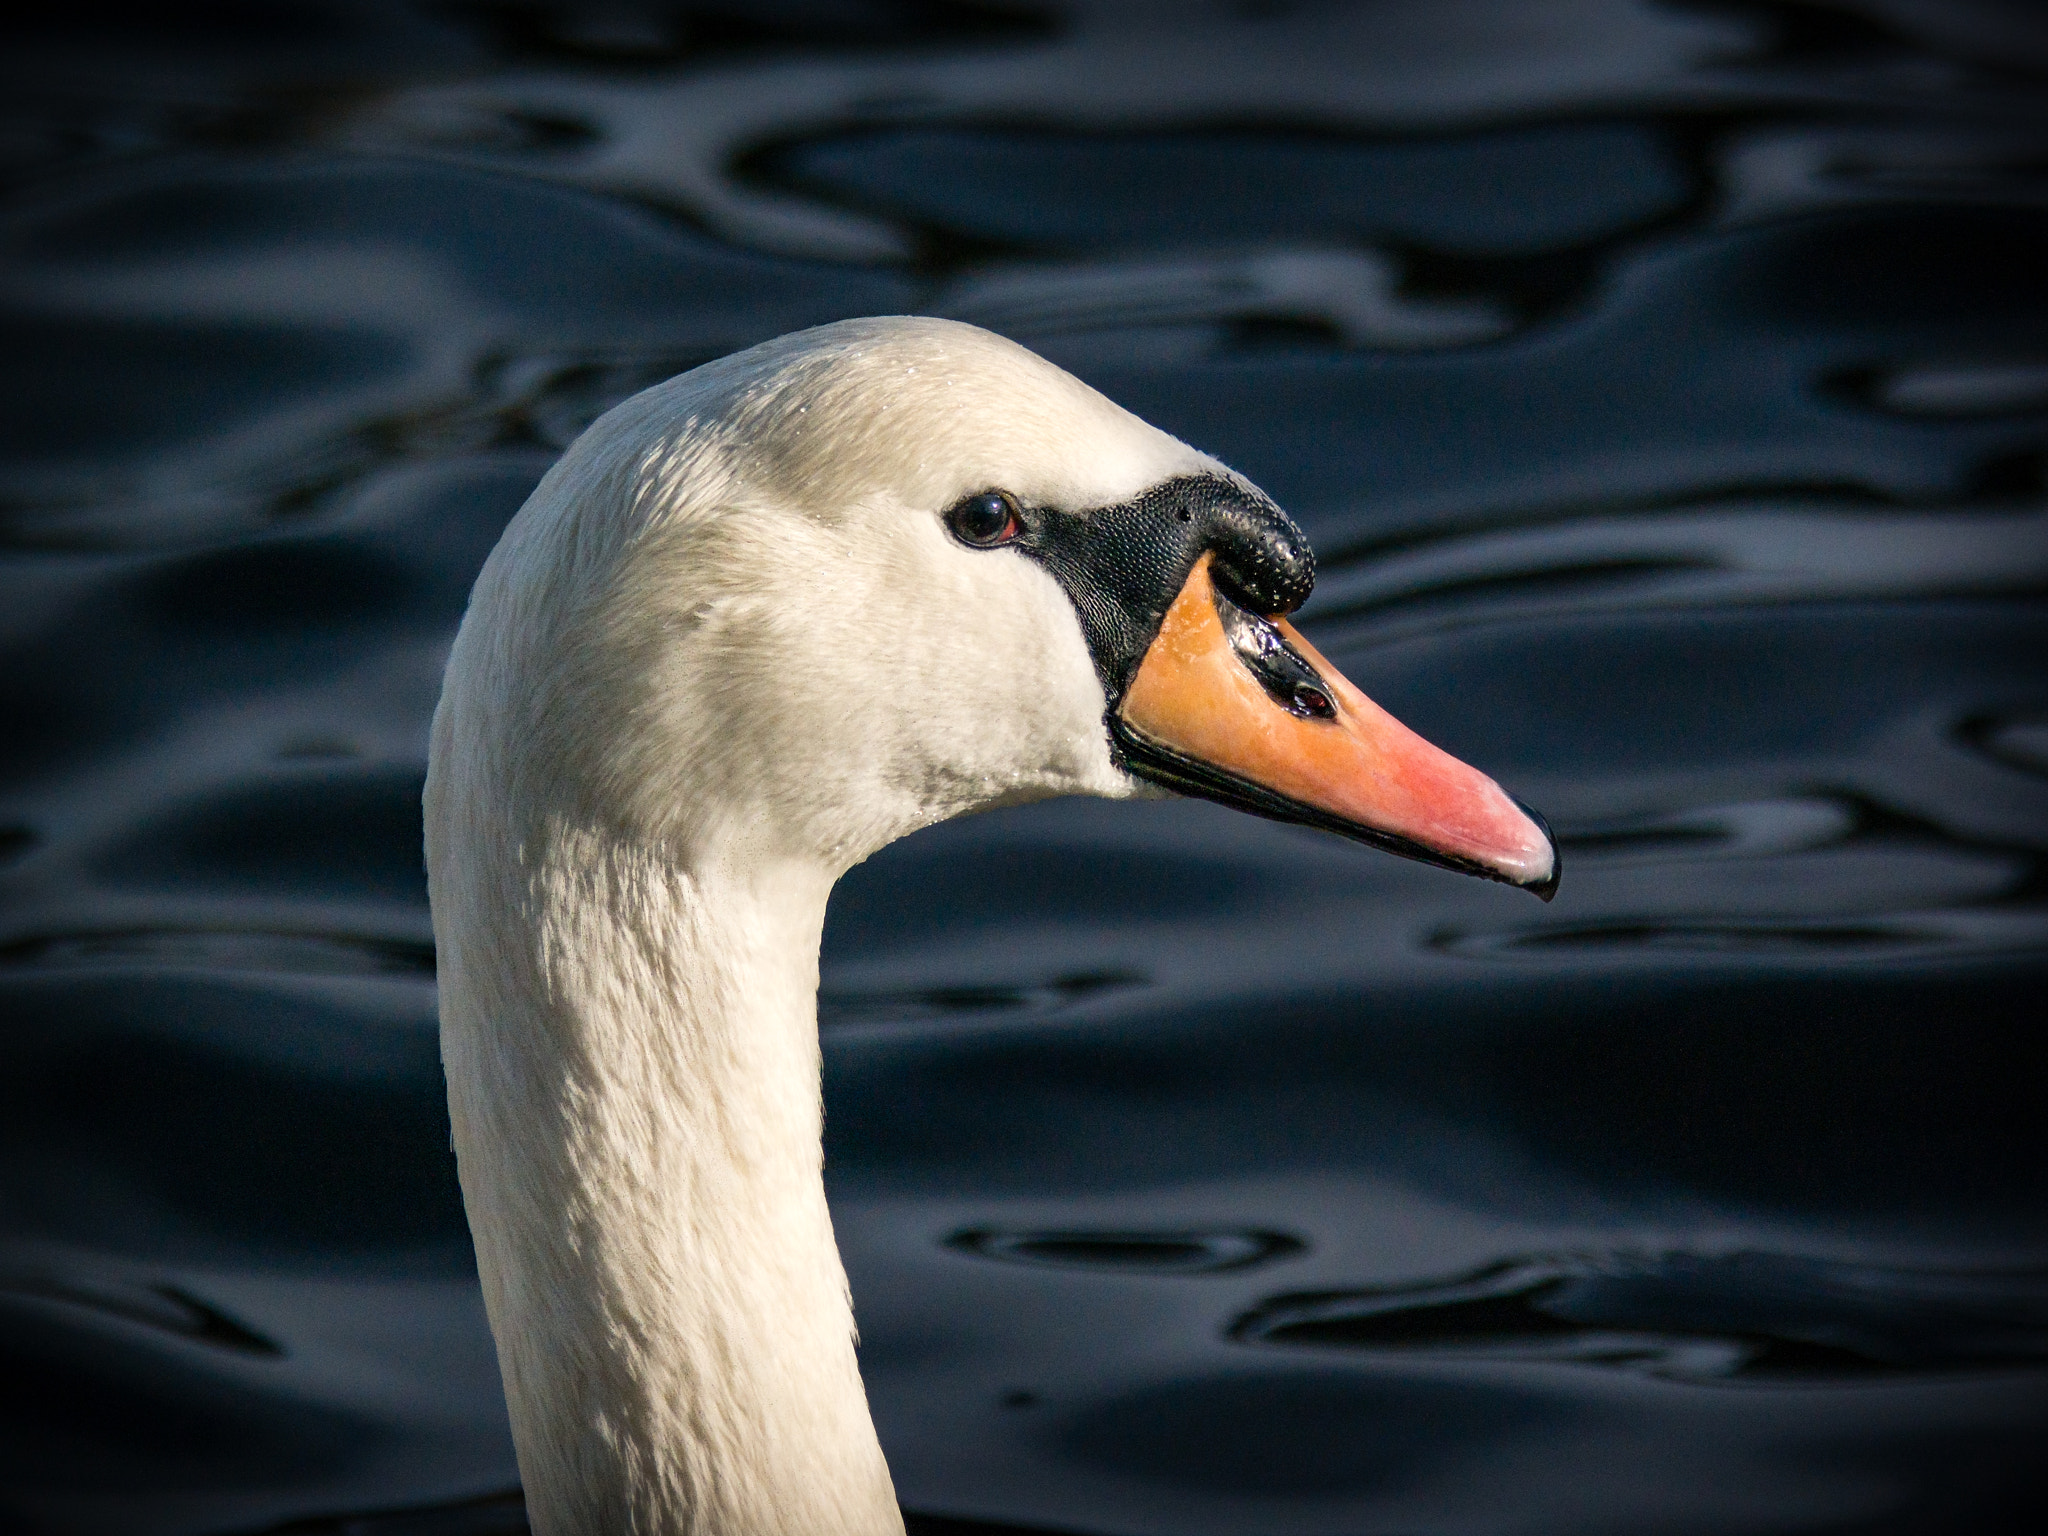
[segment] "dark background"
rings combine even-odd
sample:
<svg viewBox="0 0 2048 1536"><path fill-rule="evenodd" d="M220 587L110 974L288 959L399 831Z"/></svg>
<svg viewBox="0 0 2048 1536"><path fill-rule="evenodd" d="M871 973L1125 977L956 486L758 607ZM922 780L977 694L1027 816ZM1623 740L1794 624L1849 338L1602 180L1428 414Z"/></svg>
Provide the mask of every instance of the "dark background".
<svg viewBox="0 0 2048 1536"><path fill-rule="evenodd" d="M540 472L592 415L641 386L755 340L849 314L924 311L1002 329L1262 483L1309 531L1323 571L1303 627L1369 693L1548 812L1567 854L1554 905L1201 805L1049 805L933 829L875 858L836 893L824 956L829 1167L877 1420L906 1506L927 1515L1122 1536L1344 1536L1466 1531L1912 1533L2048 1529L2048 1234L2042 1227L2048 733L2048 11L1981 0L1287 4L334 4L40 6L0 44L0 1528L38 1533L505 1532L520 1527L513 1465L446 1137L416 805L439 670L475 569Z"/></svg>

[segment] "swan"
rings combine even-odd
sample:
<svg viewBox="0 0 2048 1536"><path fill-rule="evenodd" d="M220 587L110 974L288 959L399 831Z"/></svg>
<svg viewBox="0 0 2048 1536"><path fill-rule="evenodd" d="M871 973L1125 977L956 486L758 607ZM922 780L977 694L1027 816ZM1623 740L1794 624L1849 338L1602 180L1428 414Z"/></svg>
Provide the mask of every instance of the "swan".
<svg viewBox="0 0 2048 1536"><path fill-rule="evenodd" d="M541 1536L902 1536L901 1518L857 1367L852 1309L822 1186L818 952L828 893L842 872L894 839L951 816L1053 796L1192 793L1549 894L1559 869L1548 829L1489 779L1411 734L1344 679L1285 619L1310 593L1313 559L1299 529L1255 486L1014 343L955 321L893 317L840 322L767 342L651 387L598 419L541 481L483 567L447 662L423 804L452 1140L533 1528Z"/></svg>

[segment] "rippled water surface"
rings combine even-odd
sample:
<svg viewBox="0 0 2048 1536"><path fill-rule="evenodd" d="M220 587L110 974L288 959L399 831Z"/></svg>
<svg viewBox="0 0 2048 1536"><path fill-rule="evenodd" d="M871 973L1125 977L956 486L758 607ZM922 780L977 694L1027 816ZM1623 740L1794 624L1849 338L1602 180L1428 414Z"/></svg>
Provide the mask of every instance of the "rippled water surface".
<svg viewBox="0 0 2048 1536"><path fill-rule="evenodd" d="M1299 517L1322 559L1305 629L1367 692L1549 813L1569 866L1554 904L1199 804L1051 804L935 828L875 857L835 894L823 961L828 1165L876 1415L906 1506L928 1517L1117 1536L2048 1530L2048 1258L2043 980L2048 904L2048 21L1988 0L982 6L853 0L587 9L487 3L185 6L143 20L66 7L0 54L0 376L0 1526L44 1533L507 1532L521 1528L513 1460L447 1142L417 811L428 715L468 585L507 517L586 420L642 385L757 339L847 314L934 311L1002 329L1249 474Z"/></svg>

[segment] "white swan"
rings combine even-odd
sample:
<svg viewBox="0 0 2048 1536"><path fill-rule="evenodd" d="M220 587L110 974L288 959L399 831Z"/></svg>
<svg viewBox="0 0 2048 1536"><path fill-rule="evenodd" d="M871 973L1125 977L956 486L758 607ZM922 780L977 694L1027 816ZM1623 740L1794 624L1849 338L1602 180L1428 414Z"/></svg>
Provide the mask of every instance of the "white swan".
<svg viewBox="0 0 2048 1536"><path fill-rule="evenodd" d="M1549 835L1486 778L1417 739L1353 689L1277 616L1306 597L1313 570L1299 531L1252 485L1014 344L957 322L854 320L782 338L690 372L623 403L594 425L542 481L482 570L447 669L426 790L427 848L453 1136L532 1521L539 1536L866 1536L903 1530L856 1366L850 1304L822 1187L816 957L828 895L841 872L895 838L958 813L1067 793L1127 798L1159 783L1326 827L1548 893L1557 870Z"/></svg>

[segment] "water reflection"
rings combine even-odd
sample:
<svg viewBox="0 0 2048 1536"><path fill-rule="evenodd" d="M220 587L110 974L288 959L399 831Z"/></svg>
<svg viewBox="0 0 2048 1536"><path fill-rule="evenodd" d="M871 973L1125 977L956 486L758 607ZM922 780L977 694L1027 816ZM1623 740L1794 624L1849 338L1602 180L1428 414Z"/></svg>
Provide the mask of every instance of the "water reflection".
<svg viewBox="0 0 2048 1536"><path fill-rule="evenodd" d="M1001 1261L1049 1266L1173 1275L1208 1274L1247 1268L1300 1253L1305 1245L1287 1234L1264 1232L1008 1232L972 1230L954 1234L945 1241L952 1250Z"/></svg>
<svg viewBox="0 0 2048 1536"><path fill-rule="evenodd" d="M1422 1351L1519 1361L1592 1365L1687 1381L1793 1385L1814 1380L1867 1379L1897 1374L2037 1367L2048 1354L2048 1293L2041 1274L1918 1273L1752 1251L1715 1255L1681 1253L1538 1256L1506 1260L1449 1281L1406 1288L1272 1298L1231 1326L1231 1336L1243 1343L1350 1351Z"/></svg>
<svg viewBox="0 0 2048 1536"><path fill-rule="evenodd" d="M1086 972L1058 976L1046 982L1007 984L991 981L982 984L871 991L834 990L822 992L819 999L820 1027L843 1026L850 1023L923 1021L949 1016L972 1015L994 1011L1012 1015L1050 1013L1107 991L1145 985L1145 977L1132 972Z"/></svg>
<svg viewBox="0 0 2048 1536"><path fill-rule="evenodd" d="M109 1282L103 1279L44 1271L0 1275L0 1305L50 1303L88 1310L102 1316L151 1327L221 1349L268 1357L283 1355L283 1347L176 1285Z"/></svg>
<svg viewBox="0 0 2048 1536"><path fill-rule="evenodd" d="M732 347L847 313L948 312L1013 334L1263 483L1302 520L1321 558L1306 630L1368 693L1547 811L1573 871L1554 906L1196 804L1039 806L932 829L856 869L834 897L823 967L829 1175L880 1429L923 1536L990 1528L1202 1532L2027 1529L2042 1522L2042 856L2048 849L2048 528L2046 29L2029 10L1981 3L1671 7L1633 2L1135 7L393 4L42 23L0 60L0 378L0 997L0 1523L45 1532L514 1532L524 1521L447 1145L416 807L438 670L478 564L556 452L617 398Z"/></svg>

